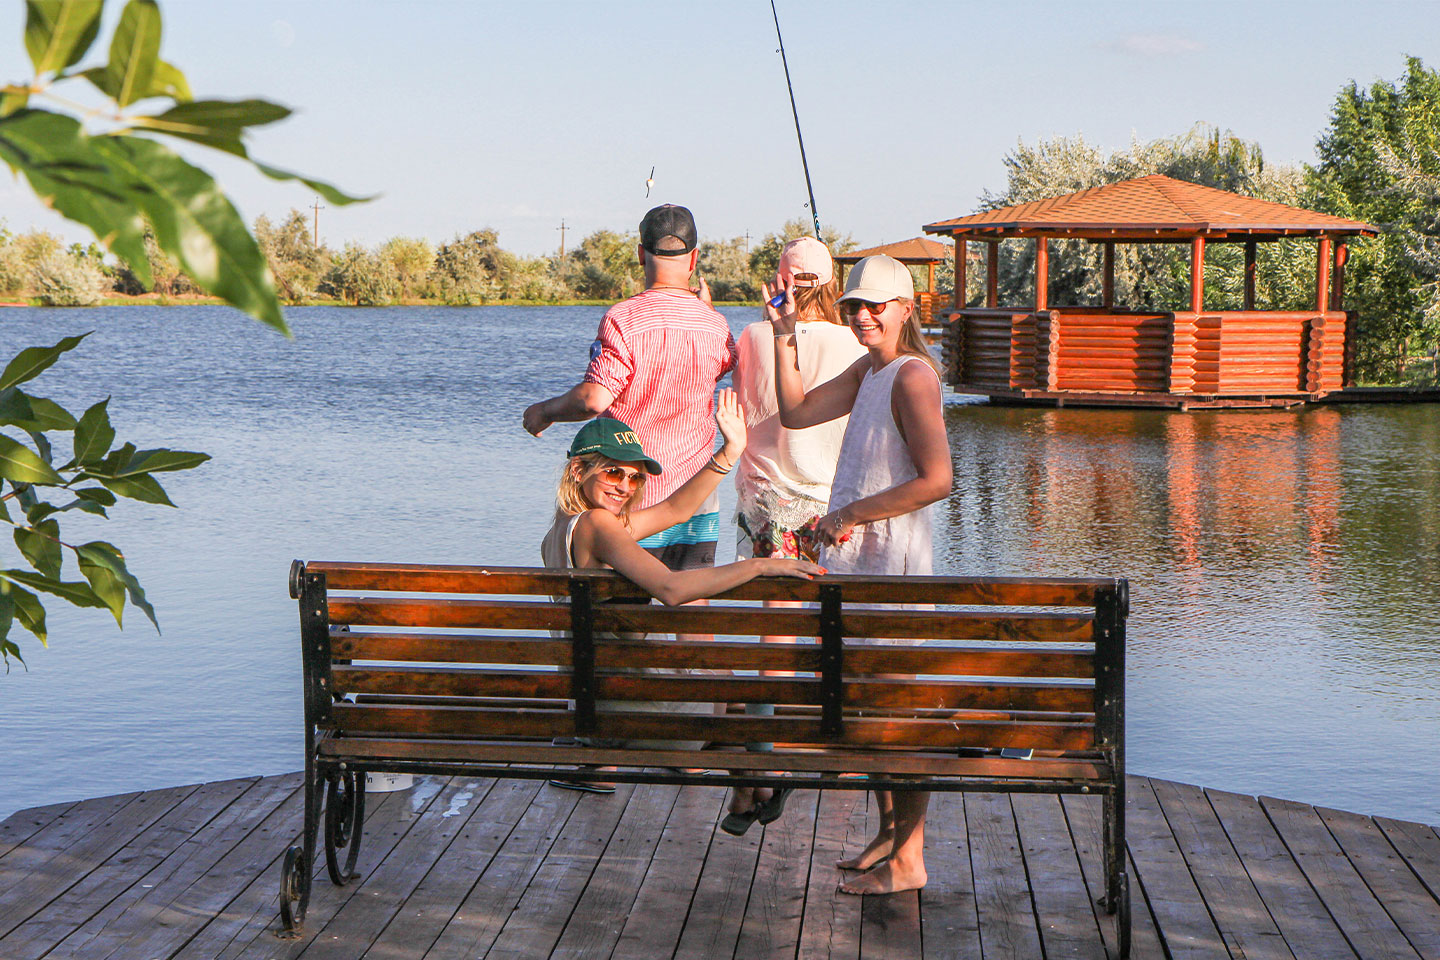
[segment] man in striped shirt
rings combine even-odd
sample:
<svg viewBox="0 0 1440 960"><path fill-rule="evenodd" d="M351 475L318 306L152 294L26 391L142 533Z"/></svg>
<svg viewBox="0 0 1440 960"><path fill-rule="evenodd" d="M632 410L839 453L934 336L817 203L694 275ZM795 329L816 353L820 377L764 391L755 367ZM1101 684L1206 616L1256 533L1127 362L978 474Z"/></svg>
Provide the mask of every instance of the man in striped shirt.
<svg viewBox="0 0 1440 960"><path fill-rule="evenodd" d="M585 420L602 413L634 428L649 454L660 462L664 472L646 482L641 508L660 502L708 463L714 447L713 396L717 382L735 366L736 346L725 319L710 305L708 289L703 278L697 291L688 287L698 259L698 238L692 214L684 206L664 205L650 210L641 222L638 254L645 276L645 291L612 307L602 319L583 381L562 395L532 405L524 412L524 428L537 436L553 422ZM690 519L639 542L674 571L713 564L719 523L718 492Z"/></svg>

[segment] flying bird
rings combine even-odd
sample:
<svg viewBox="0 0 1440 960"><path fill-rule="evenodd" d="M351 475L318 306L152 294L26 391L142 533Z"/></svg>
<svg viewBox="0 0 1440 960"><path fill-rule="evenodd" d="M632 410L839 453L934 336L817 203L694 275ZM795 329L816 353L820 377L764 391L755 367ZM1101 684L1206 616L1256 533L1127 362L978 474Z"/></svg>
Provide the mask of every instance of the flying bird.
<svg viewBox="0 0 1440 960"><path fill-rule="evenodd" d="M646 199L650 196L651 189L654 182L654 176L655 168L653 165L650 175L645 181L646 189Z"/></svg>

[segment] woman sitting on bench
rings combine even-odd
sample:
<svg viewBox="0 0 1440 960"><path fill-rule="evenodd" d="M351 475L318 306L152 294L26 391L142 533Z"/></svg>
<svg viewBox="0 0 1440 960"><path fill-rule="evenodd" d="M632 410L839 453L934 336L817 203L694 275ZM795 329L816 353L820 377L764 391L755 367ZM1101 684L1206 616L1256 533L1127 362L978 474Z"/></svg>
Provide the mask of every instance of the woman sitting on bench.
<svg viewBox="0 0 1440 960"><path fill-rule="evenodd" d="M646 456L638 436L623 422L609 418L594 419L580 429L570 447L557 494L557 515L542 543L542 562L551 569L614 569L665 605L676 605L718 594L765 574L809 579L826 571L811 561L781 558L748 559L721 566L672 571L636 542L690 518L734 465L746 444L746 424L734 391L721 390L715 416L725 444L709 463L666 499L647 508L636 510L647 476L661 473L661 464ZM711 703L635 703L628 706L633 712L664 711L712 714ZM560 786L596 792L614 792L610 784L553 782ZM613 745L664 748L674 741L622 741ZM622 702L598 701L596 710L618 712Z"/></svg>

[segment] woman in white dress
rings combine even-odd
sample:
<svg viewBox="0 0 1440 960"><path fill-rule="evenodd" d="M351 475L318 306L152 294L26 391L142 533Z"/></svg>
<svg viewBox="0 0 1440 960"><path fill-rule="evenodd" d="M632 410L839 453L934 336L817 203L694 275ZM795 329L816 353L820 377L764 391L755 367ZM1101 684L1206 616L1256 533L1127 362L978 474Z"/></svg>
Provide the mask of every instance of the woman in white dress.
<svg viewBox="0 0 1440 960"><path fill-rule="evenodd" d="M777 310L767 305L777 290L766 287L767 318L773 323L777 398L782 425L796 430L849 415L827 511L815 527L822 545L820 561L829 572L895 575L926 575L932 572L930 505L948 496L952 483L952 467L943 416L938 366L928 352L915 310L913 281L905 265L884 255L862 259L851 272L839 305L866 354L834 379L806 391L796 364L792 291L787 290L784 306ZM878 834L858 857L837 863L841 868L867 871L839 887L848 894L889 893L922 887L927 879L923 854L923 831L929 793L876 791L881 820Z"/></svg>

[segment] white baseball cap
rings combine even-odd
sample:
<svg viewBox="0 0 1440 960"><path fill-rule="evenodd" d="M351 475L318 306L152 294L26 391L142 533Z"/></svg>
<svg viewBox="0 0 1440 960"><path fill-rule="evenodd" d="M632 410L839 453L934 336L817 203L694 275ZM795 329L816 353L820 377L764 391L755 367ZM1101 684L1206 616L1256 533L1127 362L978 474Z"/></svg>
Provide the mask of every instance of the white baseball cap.
<svg viewBox="0 0 1440 960"><path fill-rule="evenodd" d="M844 293L836 301L863 300L875 303L880 303L899 298L914 299L914 282L908 268L894 258L883 254L862 258L848 274Z"/></svg>

